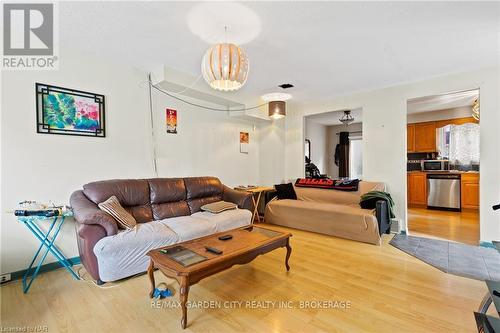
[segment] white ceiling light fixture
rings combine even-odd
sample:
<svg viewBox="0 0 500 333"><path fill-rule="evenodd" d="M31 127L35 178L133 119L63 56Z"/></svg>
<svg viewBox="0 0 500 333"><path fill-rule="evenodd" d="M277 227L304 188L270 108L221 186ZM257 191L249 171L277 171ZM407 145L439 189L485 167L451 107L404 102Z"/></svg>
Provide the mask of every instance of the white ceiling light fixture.
<svg viewBox="0 0 500 333"><path fill-rule="evenodd" d="M248 77L249 65L249 61L243 49L236 45L231 43L221 43L213 46L207 50L203 58L201 66L202 74L206 82L214 89L224 91L232 91L240 89L245 83Z"/></svg>
<svg viewBox="0 0 500 333"><path fill-rule="evenodd" d="M353 122L354 122L354 118L351 114L351 111L349 110L345 110L343 115L342 116L339 120L341 123L347 126Z"/></svg>

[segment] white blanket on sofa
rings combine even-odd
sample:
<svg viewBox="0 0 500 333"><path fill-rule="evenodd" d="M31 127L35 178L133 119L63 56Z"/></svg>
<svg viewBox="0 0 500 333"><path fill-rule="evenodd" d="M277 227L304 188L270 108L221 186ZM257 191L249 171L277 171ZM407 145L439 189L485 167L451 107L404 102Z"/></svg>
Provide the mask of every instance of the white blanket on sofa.
<svg viewBox="0 0 500 333"><path fill-rule="evenodd" d="M199 212L189 216L183 216L145 223L139 223L135 229L121 231L116 235L105 237L98 241L93 249L97 258L101 280L105 282L114 281L146 271L150 260L145 254L153 249L174 244L208 235L249 225L253 214L246 209L235 209L216 214L205 212Z"/></svg>

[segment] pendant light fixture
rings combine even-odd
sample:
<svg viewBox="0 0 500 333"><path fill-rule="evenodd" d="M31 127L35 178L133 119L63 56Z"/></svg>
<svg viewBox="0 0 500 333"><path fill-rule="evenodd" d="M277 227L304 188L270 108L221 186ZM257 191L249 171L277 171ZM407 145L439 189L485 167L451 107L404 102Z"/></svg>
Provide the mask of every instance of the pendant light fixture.
<svg viewBox="0 0 500 333"><path fill-rule="evenodd" d="M268 113L269 117L270 117L276 120L276 119L280 119L285 117L286 115L286 102L284 101L270 101L268 105Z"/></svg>
<svg viewBox="0 0 500 333"><path fill-rule="evenodd" d="M353 122L354 120L353 116L351 115L351 111L349 110L345 110L343 116L338 120L342 123L347 126Z"/></svg>
<svg viewBox="0 0 500 333"><path fill-rule="evenodd" d="M270 93L260 96L263 100L268 102L268 116L274 119L278 119L282 118L286 116L286 101L292 98L292 94L276 92L274 93Z"/></svg>
<svg viewBox="0 0 500 333"><path fill-rule="evenodd" d="M475 120L479 121L480 119L480 103L478 99L476 98L473 103L472 106L472 115Z"/></svg>
<svg viewBox="0 0 500 333"><path fill-rule="evenodd" d="M202 74L206 82L214 89L224 91L234 91L240 89L245 83L248 77L249 65L249 61L243 49L235 44L225 42L214 45L207 50L202 60L201 67ZM227 34L227 27L225 27L225 31Z"/></svg>

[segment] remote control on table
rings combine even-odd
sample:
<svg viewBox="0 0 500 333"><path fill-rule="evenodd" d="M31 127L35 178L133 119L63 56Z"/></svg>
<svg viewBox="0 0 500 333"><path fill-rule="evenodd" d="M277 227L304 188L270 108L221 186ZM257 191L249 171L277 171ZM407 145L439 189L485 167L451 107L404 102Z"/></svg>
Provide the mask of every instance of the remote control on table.
<svg viewBox="0 0 500 333"><path fill-rule="evenodd" d="M223 253L223 251L219 250L219 249L207 246L205 246L206 251L219 255Z"/></svg>
<svg viewBox="0 0 500 333"><path fill-rule="evenodd" d="M228 234L229 235L225 235L218 237L219 240L224 241L232 239L233 237L232 235Z"/></svg>

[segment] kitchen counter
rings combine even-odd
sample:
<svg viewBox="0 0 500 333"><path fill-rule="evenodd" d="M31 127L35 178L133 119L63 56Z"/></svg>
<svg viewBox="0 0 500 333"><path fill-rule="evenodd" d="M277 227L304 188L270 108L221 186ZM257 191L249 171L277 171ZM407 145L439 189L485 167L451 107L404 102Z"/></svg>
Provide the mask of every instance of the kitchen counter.
<svg viewBox="0 0 500 333"><path fill-rule="evenodd" d="M480 175L478 171L451 171L448 170L444 171L407 171L408 204L411 206L422 207L427 206L428 192L428 175L434 174L435 175L441 174L442 175L459 175L460 181L460 192L461 208L477 210L479 209L479 182Z"/></svg>

